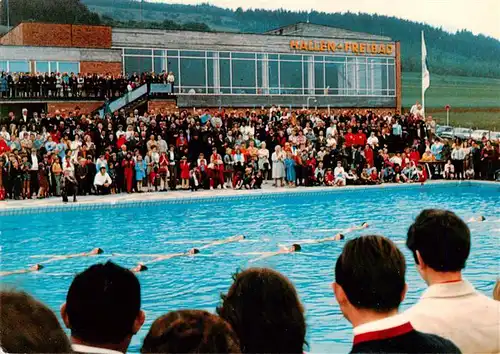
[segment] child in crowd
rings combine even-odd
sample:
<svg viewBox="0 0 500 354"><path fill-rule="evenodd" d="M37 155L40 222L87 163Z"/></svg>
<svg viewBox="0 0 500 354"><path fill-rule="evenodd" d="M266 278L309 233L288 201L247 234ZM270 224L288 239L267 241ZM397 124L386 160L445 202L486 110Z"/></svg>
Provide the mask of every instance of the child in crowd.
<svg viewBox="0 0 500 354"><path fill-rule="evenodd" d="M454 166L451 162L451 160L447 160L447 162L444 167L444 178L447 179L454 179Z"/></svg>
<svg viewBox="0 0 500 354"><path fill-rule="evenodd" d="M325 175L324 180L325 185L328 186L334 186L335 184L335 177L333 173L332 172L331 168L328 168Z"/></svg>
<svg viewBox="0 0 500 354"><path fill-rule="evenodd" d="M190 189L193 193L193 191L197 191L200 186L200 180L201 176L198 168L195 167L189 171L189 183Z"/></svg>
<svg viewBox="0 0 500 354"><path fill-rule="evenodd" d="M22 173L23 185L23 197L26 199L31 199L30 186L31 182L30 181L30 176L31 164L28 160L28 156L24 155L22 159L23 163L22 164L22 169L23 175Z"/></svg>
<svg viewBox="0 0 500 354"><path fill-rule="evenodd" d="M322 186L324 183L325 172L324 165L323 161L320 161L314 172L315 180L317 186Z"/></svg>
<svg viewBox="0 0 500 354"><path fill-rule="evenodd" d="M189 189L190 169L190 164L187 160L186 156L183 156L180 163L181 176L181 187L184 191L185 190Z"/></svg>
<svg viewBox="0 0 500 354"><path fill-rule="evenodd" d="M114 163L110 161L108 164L108 173L112 181L111 185L110 186L110 193L112 194L116 194L116 167Z"/></svg>

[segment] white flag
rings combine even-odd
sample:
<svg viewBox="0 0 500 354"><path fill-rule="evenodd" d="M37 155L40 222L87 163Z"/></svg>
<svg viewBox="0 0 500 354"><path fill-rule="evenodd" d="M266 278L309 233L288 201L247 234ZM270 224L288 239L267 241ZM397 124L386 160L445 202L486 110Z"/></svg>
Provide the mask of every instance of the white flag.
<svg viewBox="0 0 500 354"><path fill-rule="evenodd" d="M422 95L424 95L426 90L430 85L430 74L427 67L427 53L424 36L424 32L422 30Z"/></svg>

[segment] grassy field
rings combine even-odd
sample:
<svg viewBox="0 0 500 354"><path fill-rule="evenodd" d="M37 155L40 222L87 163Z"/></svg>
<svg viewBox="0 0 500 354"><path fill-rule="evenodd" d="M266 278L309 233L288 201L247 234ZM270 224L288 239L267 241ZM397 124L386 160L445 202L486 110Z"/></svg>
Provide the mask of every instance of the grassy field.
<svg viewBox="0 0 500 354"><path fill-rule="evenodd" d="M496 79L431 75L431 83L429 88L426 93L426 112L436 118L439 124L446 124L446 112L444 108L447 104L451 106L450 117L450 124L457 126L488 129L496 131L500 131L500 80ZM420 74L416 73L407 73L403 72L403 90L402 94L403 98L403 106L407 111L421 96L421 81Z"/></svg>

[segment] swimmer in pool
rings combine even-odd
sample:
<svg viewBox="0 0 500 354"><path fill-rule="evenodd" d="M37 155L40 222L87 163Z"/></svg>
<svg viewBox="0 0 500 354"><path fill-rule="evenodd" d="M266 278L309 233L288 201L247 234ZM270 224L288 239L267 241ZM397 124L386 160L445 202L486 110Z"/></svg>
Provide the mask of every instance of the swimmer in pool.
<svg viewBox="0 0 500 354"><path fill-rule="evenodd" d="M148 270L148 268L145 264L141 263L138 264L138 265L130 269L133 273L137 273L142 272Z"/></svg>
<svg viewBox="0 0 500 354"><path fill-rule="evenodd" d="M304 244L314 244L323 243L327 242L344 240L345 239L345 235L344 234L351 232L357 231L368 228L369 224L365 222L360 226L357 226L351 227L347 229L341 233L337 233L336 235L322 239L303 242L301 243Z"/></svg>
<svg viewBox="0 0 500 354"><path fill-rule="evenodd" d="M22 274L35 272L40 270L44 268L44 266L40 264L35 264L35 265L27 269L22 270L12 271L0 272L0 277L3 276L5 276L17 274Z"/></svg>
<svg viewBox="0 0 500 354"><path fill-rule="evenodd" d="M487 219L483 216L478 216L480 217L474 217L470 218L467 222L471 223L476 222L482 222L486 220Z"/></svg>
<svg viewBox="0 0 500 354"><path fill-rule="evenodd" d="M193 256L199 253L201 249L206 249L211 247L230 243L239 242L245 239L245 236L241 235L235 235L222 240L215 241L201 247L197 248L193 248L186 252L181 253L167 254L149 254L137 255L135 256L152 257L156 257L151 261L147 263L149 264L154 263L174 258L186 256ZM131 269L136 269L140 271L148 270L148 267L142 262L135 267ZM119 256L123 254L113 254L115 256Z"/></svg>
<svg viewBox="0 0 500 354"><path fill-rule="evenodd" d="M301 246L298 244L292 244L291 246L287 247L281 247L278 251L274 252L251 253L247 253L249 254L260 254L261 256L255 259L248 261L251 263L260 260L268 258L282 254L294 253L299 252L302 250Z"/></svg>
<svg viewBox="0 0 500 354"><path fill-rule="evenodd" d="M46 264L49 263L56 261L74 258L96 256L102 254L104 251L100 248L95 248L90 251L81 253L68 255L42 256L31 256L32 258L43 257L51 257L47 260L40 263Z"/></svg>

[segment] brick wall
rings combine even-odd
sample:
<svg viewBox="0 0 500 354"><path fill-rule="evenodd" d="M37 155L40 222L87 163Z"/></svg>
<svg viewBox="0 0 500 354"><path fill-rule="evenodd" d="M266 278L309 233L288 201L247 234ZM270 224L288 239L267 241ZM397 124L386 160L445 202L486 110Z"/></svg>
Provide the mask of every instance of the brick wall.
<svg viewBox="0 0 500 354"><path fill-rule="evenodd" d="M111 48L112 42L112 31L111 27L103 26L95 26L73 25L72 28L72 47L93 48Z"/></svg>
<svg viewBox="0 0 500 354"><path fill-rule="evenodd" d="M49 114L53 114L56 110L60 110L61 114L66 114L75 110L76 107L79 107L82 114L89 114L101 107L105 103L102 101L88 101L84 102L75 101L71 102L49 102L47 105L47 110Z"/></svg>
<svg viewBox="0 0 500 354"><path fill-rule="evenodd" d="M80 64L80 73L110 73L113 75L117 75L121 74L122 70L122 62L113 62L81 61Z"/></svg>
<svg viewBox="0 0 500 354"><path fill-rule="evenodd" d="M177 109L177 104L175 99L166 99L162 100L149 100L148 103L148 112L156 111L154 112L156 113L160 112L163 108L166 111L176 111Z"/></svg>
<svg viewBox="0 0 500 354"><path fill-rule="evenodd" d="M0 39L0 44L11 45L40 46L67 47L96 48L111 48L112 40L112 32L111 27L103 26L72 25L64 24L29 23L21 23Z"/></svg>

